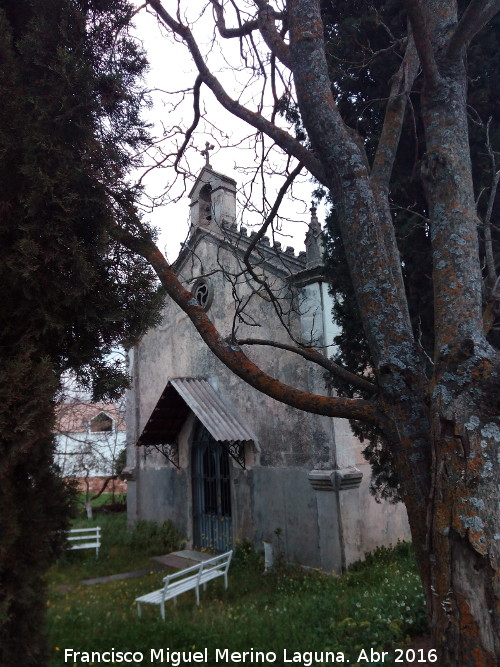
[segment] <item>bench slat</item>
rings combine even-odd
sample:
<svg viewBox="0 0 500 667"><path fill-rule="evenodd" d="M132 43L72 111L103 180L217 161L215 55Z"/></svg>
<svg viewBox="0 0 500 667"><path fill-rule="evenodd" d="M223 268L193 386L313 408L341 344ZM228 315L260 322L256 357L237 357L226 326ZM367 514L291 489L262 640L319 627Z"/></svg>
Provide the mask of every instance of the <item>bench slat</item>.
<svg viewBox="0 0 500 667"><path fill-rule="evenodd" d="M86 528L70 529L67 534L67 542L69 543L66 550L75 550L91 548L96 548L96 559L98 556L99 550L101 543L100 525L92 528Z"/></svg>
<svg viewBox="0 0 500 667"><path fill-rule="evenodd" d="M88 528L74 528L69 530L69 533L72 534L88 532L95 532L99 533L101 529L99 525L94 527Z"/></svg>

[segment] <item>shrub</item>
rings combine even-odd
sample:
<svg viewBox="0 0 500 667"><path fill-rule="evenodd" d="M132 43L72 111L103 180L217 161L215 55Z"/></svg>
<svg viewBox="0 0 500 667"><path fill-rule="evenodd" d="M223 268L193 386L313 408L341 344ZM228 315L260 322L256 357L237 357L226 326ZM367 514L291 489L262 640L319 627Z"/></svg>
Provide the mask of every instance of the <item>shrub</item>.
<svg viewBox="0 0 500 667"><path fill-rule="evenodd" d="M128 532L126 536L126 541L129 547L152 555L156 555L167 552L179 550L184 546L185 540L169 519L161 524L155 522L144 520L138 520Z"/></svg>

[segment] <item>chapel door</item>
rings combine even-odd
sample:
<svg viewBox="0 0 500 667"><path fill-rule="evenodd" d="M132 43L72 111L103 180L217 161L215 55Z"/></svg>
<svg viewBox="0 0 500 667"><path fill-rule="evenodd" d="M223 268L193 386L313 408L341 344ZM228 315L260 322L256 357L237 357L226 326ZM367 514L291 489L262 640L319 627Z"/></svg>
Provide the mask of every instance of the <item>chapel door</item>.
<svg viewBox="0 0 500 667"><path fill-rule="evenodd" d="M226 449L220 444L216 442L205 427L200 423L195 432L192 449L192 470L194 546L220 552L226 551L232 548L233 539L232 533L230 470L229 456Z"/></svg>

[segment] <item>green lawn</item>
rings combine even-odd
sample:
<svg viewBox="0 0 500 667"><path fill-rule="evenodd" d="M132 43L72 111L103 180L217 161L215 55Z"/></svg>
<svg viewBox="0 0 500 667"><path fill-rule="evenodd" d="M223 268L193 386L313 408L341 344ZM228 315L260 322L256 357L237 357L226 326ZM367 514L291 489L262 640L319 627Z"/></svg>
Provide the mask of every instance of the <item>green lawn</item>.
<svg viewBox="0 0 500 667"><path fill-rule="evenodd" d="M387 651L426 630L423 597L410 545L400 545L394 550L381 549L340 577L333 577L298 567L279 567L264 576L262 557L244 545L239 546L229 574L229 591L224 591L221 581L213 582L202 595L200 608L195 605L194 592L180 596L176 607L167 602L167 621L161 621L157 607L145 607L142 620L136 617L135 597L160 587L165 572L150 571L142 577L89 586L78 583L84 578L148 567L152 552L167 553L160 543L175 536L171 528L164 527L160 538L148 524L143 524L135 535L127 534L123 515L98 518L108 539L97 562L91 551L68 553L50 573L49 628L54 666L69 664L92 664L81 659L64 661L66 648L81 651L134 651L144 653L142 665L163 664L151 658L150 649L164 650L164 664L175 665L175 653L167 657L167 651L199 651L207 648L208 660L202 664L235 664L236 660L215 662L216 650L275 652L275 665L284 665L283 650L291 660L294 651L340 651L354 664L360 650L374 648ZM307 664L309 658L302 656L302 662L290 665ZM148 530L152 536L143 547ZM393 664L388 655L383 664ZM362 660L361 665L373 664Z"/></svg>

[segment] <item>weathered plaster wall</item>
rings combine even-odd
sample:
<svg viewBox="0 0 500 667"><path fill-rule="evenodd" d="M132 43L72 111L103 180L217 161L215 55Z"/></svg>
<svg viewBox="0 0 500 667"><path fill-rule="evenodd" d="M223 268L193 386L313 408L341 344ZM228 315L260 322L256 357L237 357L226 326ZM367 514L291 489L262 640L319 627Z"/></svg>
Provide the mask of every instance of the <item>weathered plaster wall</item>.
<svg viewBox="0 0 500 667"><path fill-rule="evenodd" d="M169 377L207 377L217 382L221 395L231 401L243 420L254 430L257 441L267 443L261 457L261 465L299 465L310 467L333 464L332 424L330 419L306 414L268 398L252 388L231 373L203 343L185 314L171 300L165 304L161 325L146 334L133 353L135 357L134 382L140 389L132 392L131 400L136 405L127 415L130 441L136 439L144 427ZM305 363L295 355L266 347L247 349L249 355L257 364L282 381L305 390L325 391L322 371L318 370L313 378ZM219 261L228 272L237 272L240 268L233 254L221 251L217 243L208 237L207 242L199 243L192 257L182 271L183 276L188 282L190 275L201 275ZM256 328L239 324L238 335L276 339L280 329L278 319L270 303L259 297L255 297L250 301L246 316L261 325ZM214 299L209 315L223 337L230 335L234 302L230 284L218 273L209 277L214 289ZM251 291L247 284L238 287L242 299Z"/></svg>
<svg viewBox="0 0 500 667"><path fill-rule="evenodd" d="M189 543L192 539L192 497L190 471L190 439L195 420L189 417L180 435L180 470L165 462L159 454L144 458L143 452L136 452L134 445L170 377L207 377L223 398L232 404L242 419L255 434L255 450L247 452L247 471L232 463L232 505L234 538L247 538L259 549L263 540L272 542L275 552L281 550L288 561L337 571L380 543L387 544L408 535L403 508L377 505L368 493L369 469L360 456L360 447L345 420L334 420L301 412L264 396L230 373L206 347L188 319L173 302L167 301L161 324L145 336L130 357L135 384L129 395L127 420L129 448L128 465L137 465L136 482L129 483L129 519L144 518L160 521L171 519L185 535ZM223 249L217 240L209 236L196 245L182 269L184 281L205 274L215 290L213 302L208 314L223 337L231 335L234 300L231 286L221 272L212 272L215 266L235 275L241 268L237 254ZM244 349L258 365L280 380L307 391L327 394L322 369L312 367L295 355L268 347L252 347ZM258 296L252 296L246 310L246 320L258 323L258 328L238 323L238 336L285 340L283 330L270 302ZM364 474L361 488L348 490L314 490L308 478L310 470L329 470L362 466ZM290 324L296 336L321 326L315 307L325 301L325 294L312 286L307 291L315 300L303 322L292 312ZM240 299L250 296L250 285L243 283L235 287ZM328 327L323 342L329 344L334 328ZM276 277L275 289L285 288L284 281ZM262 271L271 272L264 265Z"/></svg>
<svg viewBox="0 0 500 667"><path fill-rule="evenodd" d="M235 539L248 539L257 549L262 548L263 541L271 542L276 556L281 552L289 562L297 562L312 567L338 571L341 567L341 551L338 537L337 508L337 497L335 493L315 492L309 483L306 471L292 468L256 468L245 471L232 467L232 494L233 530ZM141 470L139 474L139 484L129 484L129 492L134 499L138 488L142 518L160 522L171 519L191 544L192 538L191 509L191 483L189 471L159 466Z"/></svg>

